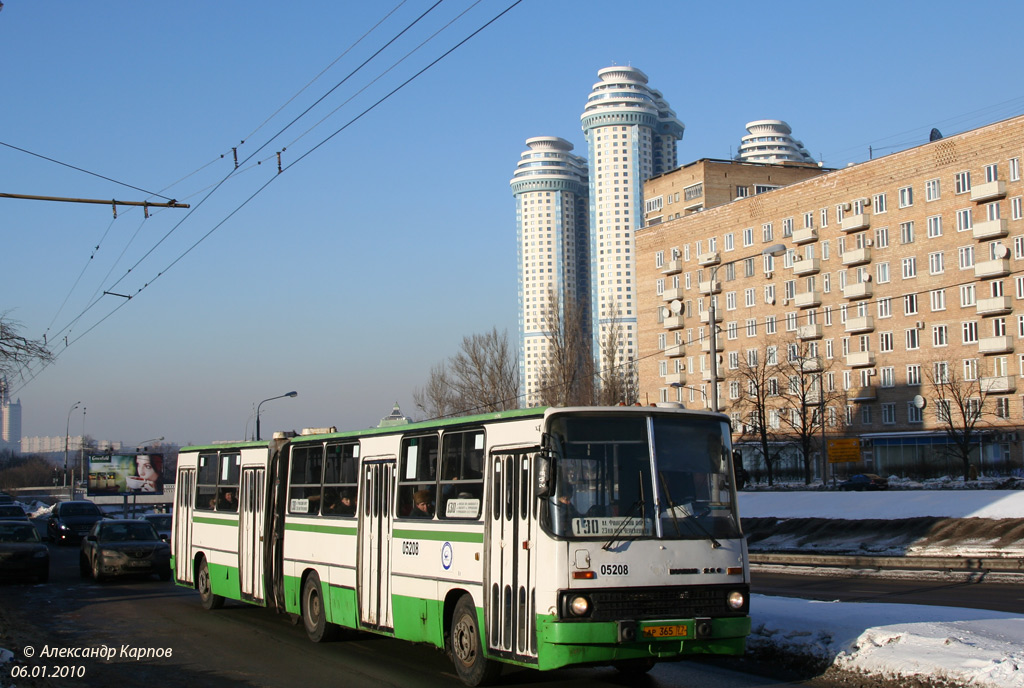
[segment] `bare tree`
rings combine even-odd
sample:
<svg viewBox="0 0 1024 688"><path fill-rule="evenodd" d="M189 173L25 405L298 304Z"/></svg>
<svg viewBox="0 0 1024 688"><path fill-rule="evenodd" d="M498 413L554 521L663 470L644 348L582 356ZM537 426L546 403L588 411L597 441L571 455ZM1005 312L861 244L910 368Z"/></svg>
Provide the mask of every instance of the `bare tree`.
<svg viewBox="0 0 1024 688"><path fill-rule="evenodd" d="M432 368L425 386L414 391L414 401L424 414L431 418L514 409L518 407L519 381L517 360L510 346L506 332L499 333L495 327L491 332L464 337L458 353Z"/></svg>
<svg viewBox="0 0 1024 688"><path fill-rule="evenodd" d="M770 410L773 397L778 395L777 369L778 365L775 349L770 347L762 351L758 349L748 349L745 356L740 357L739 366L730 382L739 385L739 399L735 406L741 417L740 440L755 442L759 445L765 465L769 487L774 484L774 469L779 457L778 452L772 450L780 443L779 426Z"/></svg>
<svg viewBox="0 0 1024 688"><path fill-rule="evenodd" d="M592 405L594 396L593 363L590 344L590 336L585 327L584 309L578 301L570 296L560 299L555 291L549 289L547 309L544 316L546 329L547 359L544 376L546 381L540 392L541 404L551 406Z"/></svg>
<svg viewBox="0 0 1024 688"><path fill-rule="evenodd" d="M53 355L43 341L28 339L20 334L21 324L9 318L9 310L0 314L0 378L11 377L21 373L24 368L36 362L43 363L50 363L53 359Z"/></svg>
<svg viewBox="0 0 1024 688"><path fill-rule="evenodd" d="M610 406L619 404L632 405L639 399L638 371L636 361L627 357L624 347L624 332L620 306L617 300L612 300L608 310L609 319L600 340L600 364L601 368L596 377L600 377L600 388L598 392L598 400L601 405Z"/></svg>
<svg viewBox="0 0 1024 688"><path fill-rule="evenodd" d="M833 408L833 417L837 419L842 416L837 407L845 406L846 398L845 393L826 383L833 361L826 361L806 342L791 342L786 345L784 358L778 362L780 371L787 379L779 418L784 430L793 437L801 452L805 484L810 484L812 477L812 458L816 445L823 456L824 450L821 441L823 431L827 429L827 408Z"/></svg>
<svg viewBox="0 0 1024 688"><path fill-rule="evenodd" d="M976 445L981 432L978 426L987 424L984 418L988 392L982 378L968 379L956 372L955 367L944 362L937 362L925 376L936 394L935 411L937 420L953 448L951 453L962 462L965 482L971 478L971 449Z"/></svg>

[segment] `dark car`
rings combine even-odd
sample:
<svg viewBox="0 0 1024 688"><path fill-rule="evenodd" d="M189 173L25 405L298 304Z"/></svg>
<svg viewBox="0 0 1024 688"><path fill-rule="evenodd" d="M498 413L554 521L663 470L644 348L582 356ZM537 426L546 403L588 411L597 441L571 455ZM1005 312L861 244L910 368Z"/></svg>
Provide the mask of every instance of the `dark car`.
<svg viewBox="0 0 1024 688"><path fill-rule="evenodd" d="M80 571L82 577L92 576L97 582L112 576L127 575L144 575L157 574L161 580L169 580L171 576L170 561L170 546L162 541L152 523L137 519L108 519L97 522L81 542Z"/></svg>
<svg viewBox="0 0 1024 688"><path fill-rule="evenodd" d="M141 520L147 521L153 525L161 539L165 541L169 541L172 527L172 518L171 514L147 514L137 517Z"/></svg>
<svg viewBox="0 0 1024 688"><path fill-rule="evenodd" d="M13 498L9 495L5 493L0 492L0 504L10 504L14 502Z"/></svg>
<svg viewBox="0 0 1024 688"><path fill-rule="evenodd" d="M50 540L59 544L70 543L77 543L90 529L96 522L105 518L95 503L85 500L61 502L55 506L47 523L47 534Z"/></svg>
<svg viewBox="0 0 1024 688"><path fill-rule="evenodd" d="M846 491L870 491L888 489L888 481L884 478L875 474L858 474L852 476L847 480L839 484L839 489Z"/></svg>
<svg viewBox="0 0 1024 688"><path fill-rule="evenodd" d="M47 546L42 541L35 526L26 520L0 520L0 576L14 578L33 577L40 582L47 582L49 575L49 552Z"/></svg>
<svg viewBox="0 0 1024 688"><path fill-rule="evenodd" d="M11 519L28 520L28 516L22 507L16 504L0 504L0 519Z"/></svg>

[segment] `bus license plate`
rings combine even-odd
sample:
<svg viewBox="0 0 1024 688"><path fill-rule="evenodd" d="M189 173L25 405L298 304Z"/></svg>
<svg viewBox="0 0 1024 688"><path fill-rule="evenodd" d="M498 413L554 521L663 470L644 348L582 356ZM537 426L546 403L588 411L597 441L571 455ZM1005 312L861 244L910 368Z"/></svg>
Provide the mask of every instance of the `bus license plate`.
<svg viewBox="0 0 1024 688"><path fill-rule="evenodd" d="M645 638L657 638L680 637L684 637L688 635L688 630L686 625L656 625L642 628L642 636Z"/></svg>

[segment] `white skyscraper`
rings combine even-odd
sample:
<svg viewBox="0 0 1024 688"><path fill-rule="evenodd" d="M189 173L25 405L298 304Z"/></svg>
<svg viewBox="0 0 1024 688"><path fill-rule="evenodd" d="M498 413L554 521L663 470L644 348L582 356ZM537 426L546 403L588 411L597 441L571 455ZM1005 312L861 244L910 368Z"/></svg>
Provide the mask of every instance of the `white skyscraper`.
<svg viewBox="0 0 1024 688"><path fill-rule="evenodd" d="M614 362L617 369L636 360L637 350L634 233L643 223L643 183L646 179L672 170L677 166L676 147L685 129L659 92L648 86L648 76L634 67L610 67L598 71L599 81L594 85L581 118L582 127L588 143L590 197L590 238L591 324L593 335L593 352L598 369L607 369L611 358L609 340L615 338Z"/></svg>
<svg viewBox="0 0 1024 688"><path fill-rule="evenodd" d="M546 136L527 139L528 149L522 154L511 183L516 202L518 273L520 372L521 393L525 395L524 406L541 404L541 392L547 384L550 326L547 313L552 305L557 305L563 315L567 305L571 304L585 314L589 296L589 247L587 213L587 179L586 160L572 153L573 145L562 138Z"/></svg>
<svg viewBox="0 0 1024 688"><path fill-rule="evenodd" d="M10 396L8 383L5 377L0 377L0 449L7 449L19 454L21 450L21 440L22 410L20 401L12 401Z"/></svg>
<svg viewBox="0 0 1024 688"><path fill-rule="evenodd" d="M749 162L778 163L796 162L815 163L814 159L804 147L802 142L793 138L790 126L785 121L768 119L749 122L746 126L748 134L742 138L740 147L735 159Z"/></svg>

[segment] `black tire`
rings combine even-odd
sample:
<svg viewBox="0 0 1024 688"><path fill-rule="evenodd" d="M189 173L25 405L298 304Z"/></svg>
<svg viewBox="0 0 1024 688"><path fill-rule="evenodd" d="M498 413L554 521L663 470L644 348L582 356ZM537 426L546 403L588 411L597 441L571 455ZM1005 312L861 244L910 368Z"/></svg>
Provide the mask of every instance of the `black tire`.
<svg viewBox="0 0 1024 688"><path fill-rule="evenodd" d="M486 658L484 653L476 608L470 595L464 594L458 601L455 607L447 640L448 652L459 678L468 686L482 686L494 683L500 675L502 667L500 663Z"/></svg>
<svg viewBox="0 0 1024 688"><path fill-rule="evenodd" d="M167 570L163 570L158 573L159 579L166 582L171 580L171 572L170 568L165 569Z"/></svg>
<svg viewBox="0 0 1024 688"><path fill-rule="evenodd" d="M311 641L317 643L335 640L338 636L338 628L335 624L327 623L321 582L316 572L311 572L303 585L302 598L302 619L307 635Z"/></svg>
<svg viewBox="0 0 1024 688"><path fill-rule="evenodd" d="M79 564L80 576L82 579L91 577L91 568L87 558L84 554L80 554Z"/></svg>
<svg viewBox="0 0 1024 688"><path fill-rule="evenodd" d="M648 673L655 665L657 661L653 658L640 658L615 662L613 665L616 670L623 675L636 677Z"/></svg>
<svg viewBox="0 0 1024 688"><path fill-rule="evenodd" d="M96 556L92 559L91 570L92 578L97 582L101 582L105 579L100 569L99 558L100 557Z"/></svg>
<svg viewBox="0 0 1024 688"><path fill-rule="evenodd" d="M196 581L196 587L200 595L200 600L203 607L208 610L220 609L224 604L224 597L212 593L212 587L207 563L205 558L201 559L197 568Z"/></svg>

